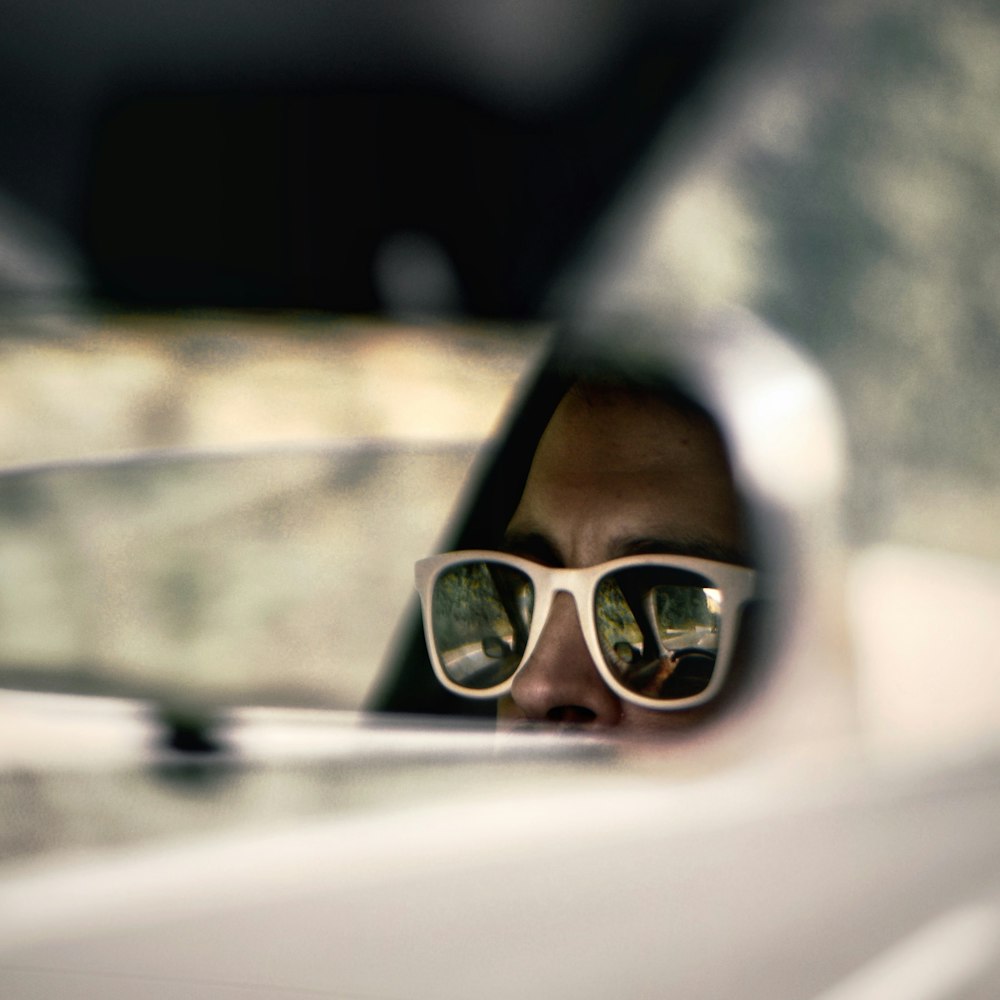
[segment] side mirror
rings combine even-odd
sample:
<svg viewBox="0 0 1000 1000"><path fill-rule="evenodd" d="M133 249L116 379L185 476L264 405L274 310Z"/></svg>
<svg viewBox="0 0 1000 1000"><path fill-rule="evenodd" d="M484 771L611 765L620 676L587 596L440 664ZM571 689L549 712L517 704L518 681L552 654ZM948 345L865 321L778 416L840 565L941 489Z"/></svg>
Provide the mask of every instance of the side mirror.
<svg viewBox="0 0 1000 1000"><path fill-rule="evenodd" d="M475 488L463 500L445 549L496 548L521 497L541 436L568 388L580 379L599 378L690 401L709 415L724 443L760 583L756 601L745 622L745 642L752 647L752 665L723 700L725 718L754 713L775 740L805 724L810 731L844 725L850 664L846 650L840 581L841 544L838 513L846 466L845 445L833 394L816 367L800 351L748 313L715 315L694 325L669 324L647 315L600 317L570 323L553 341L551 352L508 423ZM414 620L403 625L401 654L388 665L373 706L383 711L434 714L492 715L495 706L457 697L439 688L430 666L421 626ZM700 661L696 642L673 653L694 669Z"/></svg>

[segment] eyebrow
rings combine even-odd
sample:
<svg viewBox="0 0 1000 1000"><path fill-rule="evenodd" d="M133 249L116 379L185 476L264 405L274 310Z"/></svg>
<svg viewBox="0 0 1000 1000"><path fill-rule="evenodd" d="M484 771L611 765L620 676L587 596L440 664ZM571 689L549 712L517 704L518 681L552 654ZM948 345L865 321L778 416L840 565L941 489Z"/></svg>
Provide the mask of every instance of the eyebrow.
<svg viewBox="0 0 1000 1000"><path fill-rule="evenodd" d="M508 554L521 556L546 566L555 567L564 565L564 561L556 545L541 532L529 531L527 532L513 532L505 534L501 544L501 551Z"/></svg>
<svg viewBox="0 0 1000 1000"><path fill-rule="evenodd" d="M742 550L718 543L710 539L696 536L665 538L629 535L610 539L609 550L613 558L632 555L678 555L746 566L752 565ZM521 556L547 566L563 566L565 562L557 546L543 533L534 531L508 533L504 537L501 549L507 553Z"/></svg>
<svg viewBox="0 0 1000 1000"><path fill-rule="evenodd" d="M660 554L684 556L740 565L749 566L750 562L743 550L716 542L708 538L693 536L666 539L654 537L628 537L612 540L610 550L622 556L629 555Z"/></svg>

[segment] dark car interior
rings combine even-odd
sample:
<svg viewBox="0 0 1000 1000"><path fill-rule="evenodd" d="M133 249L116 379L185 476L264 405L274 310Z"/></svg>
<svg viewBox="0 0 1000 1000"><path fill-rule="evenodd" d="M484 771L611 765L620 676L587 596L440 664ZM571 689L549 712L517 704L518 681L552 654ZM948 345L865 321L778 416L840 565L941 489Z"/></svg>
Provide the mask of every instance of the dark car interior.
<svg viewBox="0 0 1000 1000"><path fill-rule="evenodd" d="M668 117L698 90L758 5L719 0L710 3L538 4L514 18L482 4L431 3L409 13L386 1L353 8L302 3L239 10L226 3L164 8L137 18L128 5L109 0L83 12L68 4L23 5L0 44L4 78L0 121L8 140L0 167L2 190L74 249L75 286L100 301L132 308L220 307L325 310L343 314L391 311L526 318L540 314L556 277Z"/></svg>

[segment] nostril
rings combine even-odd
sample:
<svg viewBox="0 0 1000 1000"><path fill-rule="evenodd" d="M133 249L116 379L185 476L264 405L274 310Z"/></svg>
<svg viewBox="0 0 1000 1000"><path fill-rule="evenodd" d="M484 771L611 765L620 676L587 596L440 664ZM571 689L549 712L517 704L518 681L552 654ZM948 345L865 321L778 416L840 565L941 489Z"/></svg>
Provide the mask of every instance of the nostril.
<svg viewBox="0 0 1000 1000"><path fill-rule="evenodd" d="M567 706L557 706L549 710L546 715L546 721L577 724L584 724L594 722L597 714L592 710L582 706L569 705Z"/></svg>

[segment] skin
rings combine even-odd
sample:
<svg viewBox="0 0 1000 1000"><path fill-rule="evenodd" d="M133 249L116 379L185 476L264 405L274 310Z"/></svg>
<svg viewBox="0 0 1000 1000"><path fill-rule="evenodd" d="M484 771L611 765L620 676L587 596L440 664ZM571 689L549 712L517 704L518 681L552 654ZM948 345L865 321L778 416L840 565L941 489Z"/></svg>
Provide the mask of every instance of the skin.
<svg viewBox="0 0 1000 1000"><path fill-rule="evenodd" d="M689 555L746 563L746 546L740 507L723 444L713 425L704 416L675 409L656 396L612 388L574 388L560 404L539 443L523 493L505 534L505 549L549 566L587 567L624 555L652 552ZM713 706L675 712L659 712L623 702L603 682L585 645L574 603L568 594L557 594L535 652L515 677L511 694L500 702L497 713L502 727L527 721L570 724L593 731L628 735L677 731L702 721Z"/></svg>

